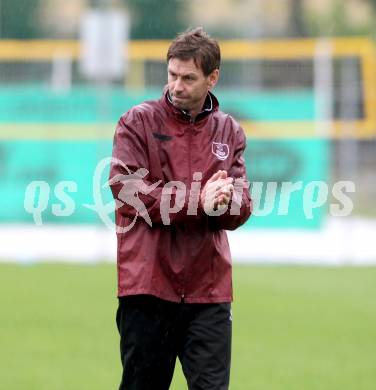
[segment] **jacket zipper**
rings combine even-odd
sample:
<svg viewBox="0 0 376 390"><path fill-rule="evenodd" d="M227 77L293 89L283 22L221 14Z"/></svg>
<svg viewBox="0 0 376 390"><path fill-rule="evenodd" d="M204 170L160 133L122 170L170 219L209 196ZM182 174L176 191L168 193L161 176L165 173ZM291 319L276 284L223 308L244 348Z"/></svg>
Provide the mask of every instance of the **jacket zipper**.
<svg viewBox="0 0 376 390"><path fill-rule="evenodd" d="M188 133L188 174L187 185L190 181L190 179L192 175L191 159L192 139L192 132L194 124L194 121L191 117L190 121L190 125ZM181 299L181 303L184 303L185 299L185 277L183 276L182 284Z"/></svg>

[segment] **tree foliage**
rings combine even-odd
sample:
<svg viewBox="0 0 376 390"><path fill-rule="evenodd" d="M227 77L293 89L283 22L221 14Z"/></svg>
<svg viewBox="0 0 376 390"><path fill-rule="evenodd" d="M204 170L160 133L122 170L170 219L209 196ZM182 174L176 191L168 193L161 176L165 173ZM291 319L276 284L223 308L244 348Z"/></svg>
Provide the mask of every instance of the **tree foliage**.
<svg viewBox="0 0 376 390"><path fill-rule="evenodd" d="M124 4L128 7L132 17L131 22L131 35L132 39L171 39L179 32L183 31L187 28L185 18L187 7L187 2L183 1L175 0L124 0Z"/></svg>
<svg viewBox="0 0 376 390"><path fill-rule="evenodd" d="M40 31L38 17L37 13L38 11L39 0L0 0L0 38L5 39L31 39L40 37Z"/></svg>

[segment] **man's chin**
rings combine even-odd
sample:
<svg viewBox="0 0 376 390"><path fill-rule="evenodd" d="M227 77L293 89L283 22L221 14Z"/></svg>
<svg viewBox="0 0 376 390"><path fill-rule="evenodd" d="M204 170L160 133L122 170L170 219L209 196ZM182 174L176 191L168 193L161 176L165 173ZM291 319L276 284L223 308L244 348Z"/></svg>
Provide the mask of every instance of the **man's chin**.
<svg viewBox="0 0 376 390"><path fill-rule="evenodd" d="M182 100L178 99L180 100L173 99L172 102L175 107L182 110L186 110L188 109Z"/></svg>

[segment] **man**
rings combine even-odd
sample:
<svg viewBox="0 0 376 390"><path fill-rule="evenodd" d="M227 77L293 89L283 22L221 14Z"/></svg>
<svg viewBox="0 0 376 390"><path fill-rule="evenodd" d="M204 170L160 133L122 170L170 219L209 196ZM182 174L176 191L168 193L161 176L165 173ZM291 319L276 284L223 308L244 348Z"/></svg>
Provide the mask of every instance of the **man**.
<svg viewBox="0 0 376 390"><path fill-rule="evenodd" d="M217 98L210 92L219 79L220 51L218 44L205 33L201 27L179 35L170 45L167 55L168 85L160 100L146 102L133 108L121 117L114 137L113 158L110 175L111 190L117 202L116 215L118 242L118 298L117 324L120 334L120 345L123 373L120 389L131 390L167 390L171 382L177 356L180 360L190 390L227 390L229 385L232 322L231 311L232 291L231 258L225 230L234 230L247 220L252 211L243 156L246 141L243 131L231 117L219 111Z"/></svg>

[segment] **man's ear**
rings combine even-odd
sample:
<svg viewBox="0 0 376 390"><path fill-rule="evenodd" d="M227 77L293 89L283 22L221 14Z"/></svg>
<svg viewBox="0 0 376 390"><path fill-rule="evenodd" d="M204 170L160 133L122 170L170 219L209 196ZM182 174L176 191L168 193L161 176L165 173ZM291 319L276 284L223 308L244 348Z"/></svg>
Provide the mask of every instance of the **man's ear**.
<svg viewBox="0 0 376 390"><path fill-rule="evenodd" d="M211 89L215 86L218 81L219 77L219 69L214 69L210 75L209 75L207 80L208 86L209 91Z"/></svg>

